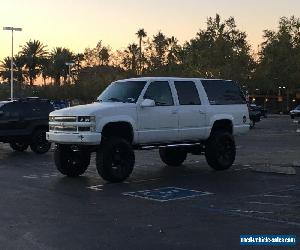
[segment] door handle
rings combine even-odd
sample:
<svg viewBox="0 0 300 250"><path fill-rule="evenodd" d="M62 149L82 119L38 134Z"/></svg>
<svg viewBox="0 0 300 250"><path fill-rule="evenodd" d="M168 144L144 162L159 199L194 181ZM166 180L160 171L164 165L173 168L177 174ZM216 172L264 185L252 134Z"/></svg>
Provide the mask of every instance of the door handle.
<svg viewBox="0 0 300 250"><path fill-rule="evenodd" d="M205 112L201 110L199 110L200 115L201 114L205 114Z"/></svg>
<svg viewBox="0 0 300 250"><path fill-rule="evenodd" d="M177 114L179 112L177 110L173 110L172 113L173 114Z"/></svg>

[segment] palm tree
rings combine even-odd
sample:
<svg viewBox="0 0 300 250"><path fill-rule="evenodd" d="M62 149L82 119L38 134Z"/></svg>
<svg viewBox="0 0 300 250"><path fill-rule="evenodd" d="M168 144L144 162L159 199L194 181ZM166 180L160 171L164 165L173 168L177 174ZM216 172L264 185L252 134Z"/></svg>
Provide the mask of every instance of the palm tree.
<svg viewBox="0 0 300 250"><path fill-rule="evenodd" d="M123 62L126 68L131 70L134 74L137 74L138 72L138 61L139 49L137 44L133 43L131 44L129 44L127 48L124 52L124 55Z"/></svg>
<svg viewBox="0 0 300 250"><path fill-rule="evenodd" d="M73 54L69 49L65 48L57 47L50 53L50 64L51 76L53 77L55 85L60 85L61 83L61 77L63 77L64 81L64 83L66 83L68 72L68 67L65 63L74 61L75 57Z"/></svg>
<svg viewBox="0 0 300 250"><path fill-rule="evenodd" d="M40 69L41 63L42 60L47 57L48 53L46 49L47 46L42 44L39 40L35 40L31 41L30 39L30 41L26 43L26 45L22 47L21 55L24 56L25 60L25 67L27 68L30 82L30 85L33 85L33 83L36 78L40 73Z"/></svg>
<svg viewBox="0 0 300 250"><path fill-rule="evenodd" d="M110 56L109 49L107 47L103 46L100 51L98 57L99 55L100 63L101 66L106 65L108 64Z"/></svg>
<svg viewBox="0 0 300 250"><path fill-rule="evenodd" d="M16 77L18 84L22 85L24 81L24 69L26 61L25 57L23 55L19 54L14 57L14 64L16 72Z"/></svg>
<svg viewBox="0 0 300 250"><path fill-rule="evenodd" d="M10 57L6 57L1 61L0 70L0 75L3 80L9 81L10 77L11 63L11 59Z"/></svg>
<svg viewBox="0 0 300 250"><path fill-rule="evenodd" d="M138 70L139 72L137 73L141 74L142 72L142 39L147 36L147 34L143 28L142 28L138 30L136 34L138 36L139 40L139 70Z"/></svg>

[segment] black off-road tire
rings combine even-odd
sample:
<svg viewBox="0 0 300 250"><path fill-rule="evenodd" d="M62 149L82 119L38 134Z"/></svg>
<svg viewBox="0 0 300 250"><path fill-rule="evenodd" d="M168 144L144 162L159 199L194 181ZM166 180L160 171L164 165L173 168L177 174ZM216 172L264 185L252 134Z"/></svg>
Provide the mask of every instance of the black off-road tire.
<svg viewBox="0 0 300 250"><path fill-rule="evenodd" d="M116 137L111 137L104 140L98 150L96 154L96 162L97 170L99 174L104 180L115 183L123 181L129 177L133 170L135 162L135 157L133 149L129 142L122 138Z"/></svg>
<svg viewBox="0 0 300 250"><path fill-rule="evenodd" d="M27 149L29 145L30 144L19 142L12 142L11 141L10 146L13 150L20 152L24 152L23 151L27 150Z"/></svg>
<svg viewBox="0 0 300 250"><path fill-rule="evenodd" d="M54 155L54 160L58 171L64 175L71 177L76 177L81 175L84 174L88 167L90 163L90 159L91 155L90 152L82 151L73 151L69 145L61 145L57 144L55 148Z"/></svg>
<svg viewBox="0 0 300 250"><path fill-rule="evenodd" d="M216 131L211 135L206 144L205 155L207 162L213 169L218 170L225 170L231 167L235 160L236 152L236 148L234 138L229 132L223 131Z"/></svg>
<svg viewBox="0 0 300 250"><path fill-rule="evenodd" d="M159 150L159 154L161 159L166 165L171 166L180 166L185 161L187 157L187 153L186 150L183 149L178 147L172 147L174 148L168 147L170 148L166 147L164 148L160 148Z"/></svg>
<svg viewBox="0 0 300 250"><path fill-rule="evenodd" d="M33 133L33 134L31 142L30 147L32 151L38 154L43 154L48 152L51 146L51 144L46 138L46 132L48 131L41 129L37 130Z"/></svg>

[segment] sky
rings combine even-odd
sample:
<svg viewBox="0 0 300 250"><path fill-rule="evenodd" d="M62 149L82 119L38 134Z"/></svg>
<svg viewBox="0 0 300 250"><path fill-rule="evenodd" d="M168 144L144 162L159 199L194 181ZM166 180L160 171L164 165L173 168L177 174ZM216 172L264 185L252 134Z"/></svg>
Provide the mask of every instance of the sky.
<svg viewBox="0 0 300 250"><path fill-rule="evenodd" d="M14 48L17 53L21 46L31 39L36 39L47 45L50 51L55 47L67 47L75 53L83 52L86 47L95 47L98 41L102 40L104 45L110 45L113 50L125 48L129 43L138 42L135 34L139 28L144 28L150 38L160 30L168 36L175 35L181 44L195 36L198 31L205 28L207 18L219 13L223 20L231 16L235 17L238 28L248 34L248 40L254 50L262 41L263 29L276 29L280 17L294 15L300 18L300 0L253 0L249 1L235 0L131 0L23 0L1 0L0 5L0 60L11 54L11 32L3 31L1 27L8 26L21 27L24 31L14 33Z"/></svg>

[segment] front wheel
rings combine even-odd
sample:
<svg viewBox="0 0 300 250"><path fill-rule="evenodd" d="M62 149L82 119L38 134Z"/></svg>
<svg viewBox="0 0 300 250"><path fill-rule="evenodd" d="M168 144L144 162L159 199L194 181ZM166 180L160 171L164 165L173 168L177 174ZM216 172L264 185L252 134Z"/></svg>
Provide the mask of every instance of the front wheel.
<svg viewBox="0 0 300 250"><path fill-rule="evenodd" d="M208 140L206 144L205 155L207 162L213 169L218 170L225 170L231 167L235 160L236 153L236 149L235 142L233 136L229 133L225 131L216 131L218 132L214 132Z"/></svg>
<svg viewBox="0 0 300 250"><path fill-rule="evenodd" d="M39 154L43 154L49 151L50 147L51 147L51 143L46 139L46 130L41 129L36 131L35 131L32 137L32 141L30 145L31 150L36 153Z"/></svg>
<svg viewBox="0 0 300 250"><path fill-rule="evenodd" d="M125 179L129 177L133 170L135 162L135 156L132 147L125 139L116 137L112 137L106 139L99 148L96 154L96 162L97 170L99 174L104 180L115 183L124 181Z"/></svg>
<svg viewBox="0 0 300 250"><path fill-rule="evenodd" d="M27 143L17 142L13 142L9 144L11 145L10 146L13 150L17 151L22 152L26 150L27 150L27 149L29 145Z"/></svg>
<svg viewBox="0 0 300 250"><path fill-rule="evenodd" d="M66 175L70 177L76 177L82 175L87 169L90 163L90 159L91 155L90 152L82 151L73 151L71 147L68 145L56 145L56 147L54 153L54 160L58 171L64 175Z"/></svg>
<svg viewBox="0 0 300 250"><path fill-rule="evenodd" d="M185 150L181 148L170 148L166 147L164 148L160 148L159 150L159 154L161 159L166 165L173 166L179 166L186 160L187 154L186 150Z"/></svg>

